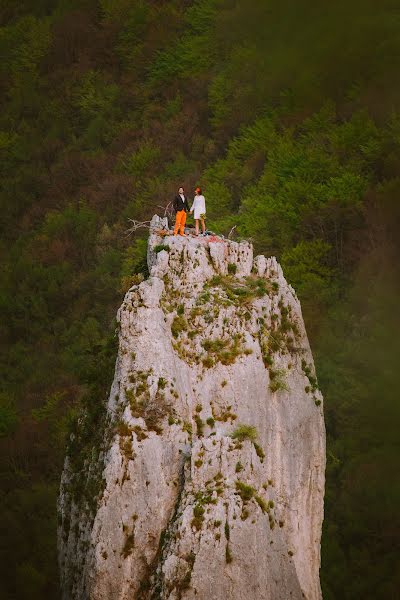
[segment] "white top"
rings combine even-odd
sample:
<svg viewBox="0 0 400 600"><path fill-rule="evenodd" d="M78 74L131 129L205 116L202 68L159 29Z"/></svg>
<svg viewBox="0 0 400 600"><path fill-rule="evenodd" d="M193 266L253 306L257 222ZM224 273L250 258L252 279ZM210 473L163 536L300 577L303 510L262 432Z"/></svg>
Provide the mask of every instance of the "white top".
<svg viewBox="0 0 400 600"><path fill-rule="evenodd" d="M191 209L192 210L194 210L194 217L195 219L199 219L201 215L206 213L205 198L203 195L195 195Z"/></svg>

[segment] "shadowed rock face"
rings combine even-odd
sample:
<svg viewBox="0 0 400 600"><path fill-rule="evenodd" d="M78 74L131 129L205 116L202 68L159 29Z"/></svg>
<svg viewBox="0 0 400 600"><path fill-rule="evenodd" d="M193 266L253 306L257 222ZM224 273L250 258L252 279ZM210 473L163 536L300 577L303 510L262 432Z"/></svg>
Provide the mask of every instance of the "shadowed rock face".
<svg viewBox="0 0 400 600"><path fill-rule="evenodd" d="M59 552L64 599L133 599L260 600L321 599L319 579L321 526L323 517L325 442L322 402L298 300L274 258L254 257L251 244L199 238L160 237L156 234L163 220L153 217L148 256L151 277L128 290L117 316L120 325L118 357L104 424L104 445L92 451L81 473L75 473L67 456L62 478L59 505ZM75 490L77 479L83 486L97 470L102 485L97 489L94 507Z"/></svg>

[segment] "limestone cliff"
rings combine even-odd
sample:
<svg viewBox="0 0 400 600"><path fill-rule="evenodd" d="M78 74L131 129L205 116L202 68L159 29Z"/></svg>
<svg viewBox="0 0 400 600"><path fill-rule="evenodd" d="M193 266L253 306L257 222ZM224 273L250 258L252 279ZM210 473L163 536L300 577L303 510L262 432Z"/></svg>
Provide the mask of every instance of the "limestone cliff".
<svg viewBox="0 0 400 600"><path fill-rule="evenodd" d="M258 600L319 599L320 538L323 515L325 440L322 402L298 299L274 258L254 257L251 244L208 238L159 237L157 230L166 223L157 217L152 220L148 257L151 277L128 290L118 314L119 349L114 378L103 421L100 445L91 447L77 471L77 461L67 457L62 479L59 503L59 556L64 599L120 600L136 599ZM71 443L71 453L79 442L78 435Z"/></svg>

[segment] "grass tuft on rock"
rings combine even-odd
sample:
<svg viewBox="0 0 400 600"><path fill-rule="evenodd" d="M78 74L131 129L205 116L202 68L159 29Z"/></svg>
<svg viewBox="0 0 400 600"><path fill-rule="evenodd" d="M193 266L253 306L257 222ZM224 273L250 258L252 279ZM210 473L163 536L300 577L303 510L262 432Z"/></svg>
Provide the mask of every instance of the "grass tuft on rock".
<svg viewBox="0 0 400 600"><path fill-rule="evenodd" d="M245 440L248 440L254 443L257 440L258 436L257 430L255 426L244 424L239 424L236 428L231 434L231 438L237 440L241 442Z"/></svg>

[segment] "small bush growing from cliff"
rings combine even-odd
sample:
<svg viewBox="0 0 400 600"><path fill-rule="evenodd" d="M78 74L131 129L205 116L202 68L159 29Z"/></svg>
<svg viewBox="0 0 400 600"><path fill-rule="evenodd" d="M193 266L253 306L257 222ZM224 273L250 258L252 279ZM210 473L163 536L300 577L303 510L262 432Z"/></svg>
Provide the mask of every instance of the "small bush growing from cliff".
<svg viewBox="0 0 400 600"><path fill-rule="evenodd" d="M271 352L276 353L280 351L283 351L285 347L285 337L282 331L279 328L274 331L270 333L269 339L268 341L268 345L271 351Z"/></svg>
<svg viewBox="0 0 400 600"><path fill-rule="evenodd" d="M198 504L196 504L193 510L193 513L196 518L202 517L204 515L205 509L202 505Z"/></svg>
<svg viewBox="0 0 400 600"><path fill-rule="evenodd" d="M180 315L175 317L172 323L171 328L172 335L176 338L178 337L180 333L187 330L188 325L186 320L182 315L181 317Z"/></svg>
<svg viewBox="0 0 400 600"><path fill-rule="evenodd" d="M270 375L270 381L269 388L271 392L284 391L288 391L289 389L285 379L286 373L284 369L270 369L269 373Z"/></svg>
<svg viewBox="0 0 400 600"><path fill-rule="evenodd" d="M218 339L212 340L208 340L208 339L202 342L202 345L205 350L212 353L217 353L221 351L228 346L229 342L229 340L223 340L219 338Z"/></svg>
<svg viewBox="0 0 400 600"><path fill-rule="evenodd" d="M252 302L257 297L261 297L269 293L268 281L262 278L251 276L247 277L244 282L239 282L231 276L235 274L237 270L236 264L228 264L228 276L223 276L219 275L214 277L209 281L209 285L213 287L220 287L225 293L229 301L236 305L246 305Z"/></svg>
<svg viewBox="0 0 400 600"><path fill-rule="evenodd" d="M190 588L193 567L195 560L195 556L192 551L185 559L188 564L188 569L182 580L180 582L176 582L175 590L176 590L181 598L181 592ZM157 593L157 598L159 597Z"/></svg>
<svg viewBox="0 0 400 600"><path fill-rule="evenodd" d="M301 362L302 369L304 373L308 379L311 387L311 391L314 393L318 388L318 382L316 376L312 374L312 372L311 365L308 365L304 358Z"/></svg>
<svg viewBox="0 0 400 600"><path fill-rule="evenodd" d="M119 443L120 449L121 451L128 460L132 460L134 458L132 442L132 438L130 437L121 437Z"/></svg>
<svg viewBox="0 0 400 600"><path fill-rule="evenodd" d="M164 394L159 388L153 400L150 400L150 395L146 389L143 398L138 397L132 390L127 390L126 394L130 402L131 411L133 416L138 417L143 417L146 423L147 429L154 431L159 434L162 433L162 429L161 424L164 418L171 416L171 407ZM139 386L136 390L136 394L138 394Z"/></svg>
<svg viewBox="0 0 400 600"><path fill-rule="evenodd" d="M267 501L260 496L258 495L256 495L254 499L260 507L263 513L269 512L269 507Z"/></svg>
<svg viewBox="0 0 400 600"><path fill-rule="evenodd" d="M122 551L121 554L124 558L127 558L132 552L134 548L135 540L134 531L131 532L126 538L124 546Z"/></svg>
<svg viewBox="0 0 400 600"><path fill-rule="evenodd" d="M224 531L226 539L229 541L230 537L230 527L228 521L226 521L224 527Z"/></svg>
<svg viewBox="0 0 400 600"><path fill-rule="evenodd" d="M202 420L198 414L196 414L194 418L194 419L196 423L197 431L197 435L200 437L204 435L204 424Z"/></svg>
<svg viewBox="0 0 400 600"><path fill-rule="evenodd" d="M126 293L131 287L135 285L139 285L144 279L144 277L142 273L135 273L135 274L122 277L120 282L119 291L123 293Z"/></svg>
<svg viewBox="0 0 400 600"><path fill-rule="evenodd" d="M205 509L203 505L198 503L194 506L193 511L193 518L191 522L191 524L196 530L200 530L202 526L204 518Z"/></svg>
<svg viewBox="0 0 400 600"><path fill-rule="evenodd" d="M187 422L184 422L182 428L183 431L189 433L187 434L192 435L192 427L191 423Z"/></svg>
<svg viewBox="0 0 400 600"><path fill-rule="evenodd" d="M254 443L257 439L258 436L256 427L249 425L244 424L240 424L233 432L230 437L239 441L249 440Z"/></svg>
<svg viewBox="0 0 400 600"><path fill-rule="evenodd" d="M209 362L211 367L216 362L220 362L224 365L229 365L234 363L237 357L241 356L242 354L246 353L246 349L243 346L243 336L240 334L236 334L230 339L225 339L219 338L211 340L203 340L202 345L208 354L202 360L205 367Z"/></svg>
<svg viewBox="0 0 400 600"><path fill-rule="evenodd" d="M161 244L154 246L154 248L153 249L155 253L158 253L164 250L168 252L170 251L170 249L168 245L162 244Z"/></svg>
<svg viewBox="0 0 400 600"><path fill-rule="evenodd" d="M158 380L158 388L161 389L165 389L165 388L167 384L167 380L165 378L161 377Z"/></svg>
<svg viewBox="0 0 400 600"><path fill-rule="evenodd" d="M243 501L246 502L250 500L254 496L255 492L255 488L251 487L253 486L248 485L241 481L237 480L235 484L235 485L237 492Z"/></svg>
<svg viewBox="0 0 400 600"><path fill-rule="evenodd" d="M196 301L196 304L199 305L207 303L210 300L211 296L209 292L207 291L201 293Z"/></svg>
<svg viewBox="0 0 400 600"><path fill-rule="evenodd" d="M222 523L221 520L215 520L214 523L214 527L219 527L221 524Z"/></svg>
<svg viewBox="0 0 400 600"><path fill-rule="evenodd" d="M176 589L185 590L190 588L191 576L191 571L188 571L185 575L180 584Z"/></svg>
<svg viewBox="0 0 400 600"><path fill-rule="evenodd" d="M233 275L236 274L237 270L237 265L232 263L228 264L228 273Z"/></svg>
<svg viewBox="0 0 400 600"><path fill-rule="evenodd" d="M131 430L129 426L125 421L121 420L116 424L117 433L122 437L131 435Z"/></svg>
<svg viewBox="0 0 400 600"><path fill-rule="evenodd" d="M214 362L212 358L209 356L207 356L202 359L203 366L207 368L210 368L214 366Z"/></svg>
<svg viewBox="0 0 400 600"><path fill-rule="evenodd" d="M148 437L146 433L140 426L141 425L135 425L133 429L139 442L145 440L143 439L147 439Z"/></svg>
<svg viewBox="0 0 400 600"><path fill-rule="evenodd" d="M269 290L268 285L269 287L269 282L265 279L260 277L248 276L246 279L247 287L251 290L252 294L258 297L261 297L268 294Z"/></svg>
<svg viewBox="0 0 400 600"><path fill-rule="evenodd" d="M255 442L253 442L255 450L257 455L260 459L261 462L263 462L265 455L264 451L260 445Z"/></svg>
<svg viewBox="0 0 400 600"><path fill-rule="evenodd" d="M262 357L264 365L267 368L271 367L273 364L273 359L271 355L268 351L268 348L263 345L261 348L262 352Z"/></svg>

